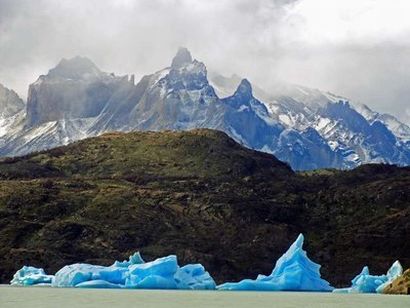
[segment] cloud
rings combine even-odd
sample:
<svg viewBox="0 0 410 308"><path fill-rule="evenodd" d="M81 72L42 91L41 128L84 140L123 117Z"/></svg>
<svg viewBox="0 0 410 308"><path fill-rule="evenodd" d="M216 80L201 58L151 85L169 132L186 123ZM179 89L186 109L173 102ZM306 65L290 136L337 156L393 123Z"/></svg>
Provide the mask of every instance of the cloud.
<svg viewBox="0 0 410 308"><path fill-rule="evenodd" d="M44 74L62 58L78 55L88 56L105 71L120 73L134 73L139 77L168 66L178 46L187 46L196 58L205 62L209 68L227 74L237 73L265 86L269 87L280 79L330 91L359 100L378 110L392 113L402 118L409 95L410 68L408 59L410 22L406 15L410 6L410 2L403 0L377 0L275 0L59 0L0 0L0 82L17 90L22 96L26 95L28 84L36 79L39 74Z"/></svg>

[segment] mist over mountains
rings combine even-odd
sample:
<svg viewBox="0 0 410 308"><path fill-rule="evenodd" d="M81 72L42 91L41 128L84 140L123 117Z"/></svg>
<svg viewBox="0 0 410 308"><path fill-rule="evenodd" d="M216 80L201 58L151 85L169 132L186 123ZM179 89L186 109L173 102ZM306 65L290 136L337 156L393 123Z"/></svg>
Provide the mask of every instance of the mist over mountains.
<svg viewBox="0 0 410 308"><path fill-rule="evenodd" d="M296 170L306 170L320 168L352 168L365 163L385 163L403 165L410 165L410 128L391 115L378 113L363 105L351 102L347 98L326 92L297 85L280 84L274 89L263 89L238 76L225 77L219 73L208 73L205 64L193 58L187 48L180 48L168 68L143 77L137 84L133 76L119 76L101 71L90 59L83 57L64 59L54 68L30 85L26 104L11 90L0 87L0 155L5 156L21 155L70 143L77 140L111 131L186 130L197 128L209 128L223 131L236 140L247 147L273 154Z"/></svg>

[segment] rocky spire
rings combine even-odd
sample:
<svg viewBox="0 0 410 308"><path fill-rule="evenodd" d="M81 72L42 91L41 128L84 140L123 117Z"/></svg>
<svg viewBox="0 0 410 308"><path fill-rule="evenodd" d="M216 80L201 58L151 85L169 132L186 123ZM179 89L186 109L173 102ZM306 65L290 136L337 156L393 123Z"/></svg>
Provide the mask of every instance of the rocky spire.
<svg viewBox="0 0 410 308"><path fill-rule="evenodd" d="M234 95L236 96L240 96L249 100L253 97L252 91L252 87L250 82L246 79L242 79Z"/></svg>
<svg viewBox="0 0 410 308"><path fill-rule="evenodd" d="M175 69L177 69L183 66L192 62L192 57L188 49L184 47L180 47L178 50L177 54L175 56L172 61L171 67Z"/></svg>

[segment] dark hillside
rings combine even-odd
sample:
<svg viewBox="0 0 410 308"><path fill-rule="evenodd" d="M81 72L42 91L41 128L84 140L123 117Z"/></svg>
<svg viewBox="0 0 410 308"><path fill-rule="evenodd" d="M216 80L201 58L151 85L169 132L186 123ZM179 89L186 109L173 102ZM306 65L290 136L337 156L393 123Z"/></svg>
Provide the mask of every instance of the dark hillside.
<svg viewBox="0 0 410 308"><path fill-rule="evenodd" d="M182 262L202 262L218 282L257 276L258 273L270 273L274 263L301 231L306 235L306 247L312 259L323 265L323 276L335 285L346 284L366 264L376 271L384 271L398 258L406 268L410 266L410 192L410 169L383 165L366 165L351 171L328 171L297 174L273 156L243 148L223 133L210 130L196 130L187 132L112 133L78 142L70 145L22 157L3 159L0 163L0 278L2 283L8 282L16 270L25 264L43 267L51 274L65 264L81 261L108 264L115 259L123 259L138 249L147 260L174 252Z"/></svg>

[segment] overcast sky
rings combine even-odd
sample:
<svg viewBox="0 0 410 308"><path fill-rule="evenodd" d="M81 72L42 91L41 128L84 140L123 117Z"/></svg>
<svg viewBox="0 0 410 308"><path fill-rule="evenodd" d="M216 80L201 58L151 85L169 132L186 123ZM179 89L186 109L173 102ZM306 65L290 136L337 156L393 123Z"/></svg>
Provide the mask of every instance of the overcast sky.
<svg viewBox="0 0 410 308"><path fill-rule="evenodd" d="M25 97L30 83L36 80L39 74L44 74L61 59L81 55L89 57L103 70L120 74L133 73L140 77L169 65L178 47L185 46L190 49L194 57L204 62L209 69L227 75L237 73L264 87L272 86L278 79L332 92L366 104L378 111L392 113L410 125L410 0L404 0L110 0L0 0L0 82Z"/></svg>

